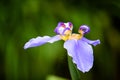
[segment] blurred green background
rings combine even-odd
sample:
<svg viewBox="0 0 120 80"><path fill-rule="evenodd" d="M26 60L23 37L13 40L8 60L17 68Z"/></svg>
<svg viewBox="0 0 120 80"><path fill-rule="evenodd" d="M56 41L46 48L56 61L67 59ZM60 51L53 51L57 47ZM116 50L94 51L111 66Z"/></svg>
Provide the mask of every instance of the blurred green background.
<svg viewBox="0 0 120 80"><path fill-rule="evenodd" d="M73 32L77 33L77 31L80 25L84 24L89 25L91 29L90 33L86 35L87 38L92 40L96 39L100 39L101 40L101 44L95 47L93 47L94 51L94 57L95 59L93 68L88 72L83 74L81 71L80 75L81 73L81 80L120 80L120 67L119 69L120 64L119 60L120 56L120 28L119 30L120 24L120 0L103 0L99 1L95 0L0 0L0 55L0 80L71 80L71 79L68 67L67 56L67 52L63 47L63 45L64 41L60 41L56 42L53 44L48 43L39 47L32 48L25 50L23 48L24 44L30 39L34 37L47 35L52 36L56 35L54 32L55 27L56 27L58 22L63 21L63 22L67 22L69 21L73 23L74 27L74 28Z"/></svg>

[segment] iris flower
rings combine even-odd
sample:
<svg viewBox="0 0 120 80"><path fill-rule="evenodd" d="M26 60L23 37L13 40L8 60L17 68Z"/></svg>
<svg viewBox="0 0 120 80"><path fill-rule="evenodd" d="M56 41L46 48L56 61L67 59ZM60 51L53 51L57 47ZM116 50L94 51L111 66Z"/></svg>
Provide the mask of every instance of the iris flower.
<svg viewBox="0 0 120 80"><path fill-rule="evenodd" d="M65 41L64 43L64 47L67 51L68 55L72 57L73 64L74 63L75 63L78 69L84 73L85 72L87 72L92 68L94 59L93 54L93 50L91 45L95 46L99 44L100 44L100 40L99 39L97 40L89 40L83 36L86 34L90 31L90 28L86 25L84 25L80 26L79 31L78 29L78 34L74 33L72 33L73 25L71 22L63 23L64 22L59 22L57 26L54 31L57 35L53 36L54 37L46 36L42 36L44 37L39 36L35 38L30 39L24 46L24 50L25 49L38 46L42 45L48 42L51 43L52 43L59 40L63 40Z"/></svg>

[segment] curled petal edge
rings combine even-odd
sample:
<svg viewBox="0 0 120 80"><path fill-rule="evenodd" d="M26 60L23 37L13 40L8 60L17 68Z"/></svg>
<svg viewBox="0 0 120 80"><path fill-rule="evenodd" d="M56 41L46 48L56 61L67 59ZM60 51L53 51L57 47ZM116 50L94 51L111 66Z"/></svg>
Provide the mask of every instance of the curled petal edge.
<svg viewBox="0 0 120 80"><path fill-rule="evenodd" d="M73 63L75 63L78 69L84 73L87 72L92 68L94 59L93 55L93 51L92 46L87 43L87 42L80 40L69 40L64 43L64 47L67 51L69 56L71 56L73 61Z"/></svg>
<svg viewBox="0 0 120 80"><path fill-rule="evenodd" d="M55 42L56 41L60 40L60 36L58 35L52 37L48 36L39 37L41 36L39 36L35 38L30 39L29 41L25 43L24 48L25 49L33 47L40 46L48 42L51 43Z"/></svg>

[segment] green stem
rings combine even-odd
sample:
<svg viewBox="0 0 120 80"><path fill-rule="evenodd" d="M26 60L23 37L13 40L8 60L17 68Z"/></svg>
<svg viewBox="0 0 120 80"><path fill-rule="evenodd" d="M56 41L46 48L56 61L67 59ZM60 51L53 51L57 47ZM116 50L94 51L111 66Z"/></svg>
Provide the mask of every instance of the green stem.
<svg viewBox="0 0 120 80"><path fill-rule="evenodd" d="M80 78L80 74L77 68L76 67L76 66L73 62L71 57L69 55L68 58L68 63L71 76L72 80L82 80Z"/></svg>

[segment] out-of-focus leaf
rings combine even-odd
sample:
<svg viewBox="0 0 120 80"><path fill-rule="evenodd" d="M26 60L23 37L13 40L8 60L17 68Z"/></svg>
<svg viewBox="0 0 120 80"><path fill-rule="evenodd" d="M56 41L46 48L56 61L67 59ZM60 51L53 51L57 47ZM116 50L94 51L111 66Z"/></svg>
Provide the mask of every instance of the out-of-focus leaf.
<svg viewBox="0 0 120 80"><path fill-rule="evenodd" d="M61 77L60 77L52 75L48 75L50 76L47 76L46 80L69 80Z"/></svg>

